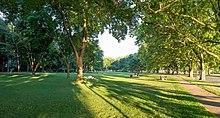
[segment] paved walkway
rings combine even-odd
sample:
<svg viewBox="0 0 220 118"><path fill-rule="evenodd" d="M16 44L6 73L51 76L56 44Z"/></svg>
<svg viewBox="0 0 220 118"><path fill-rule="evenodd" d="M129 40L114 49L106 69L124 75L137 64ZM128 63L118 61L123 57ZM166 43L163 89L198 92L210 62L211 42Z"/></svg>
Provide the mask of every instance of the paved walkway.
<svg viewBox="0 0 220 118"><path fill-rule="evenodd" d="M185 87L185 89L189 91L189 93L193 95L196 98L211 112L215 114L219 117L220 117L220 96L215 95L206 91L205 90L200 88L201 87L197 87L197 86L190 83L184 80L180 77L177 77L177 78L181 84Z"/></svg>
<svg viewBox="0 0 220 118"><path fill-rule="evenodd" d="M218 75L213 75L215 74L208 76L206 74L206 80L210 82L216 83L220 83L220 76Z"/></svg>
<svg viewBox="0 0 220 118"><path fill-rule="evenodd" d="M212 74L210 75L206 75L206 81L212 82L215 83L220 83L220 74ZM188 74L184 74L186 75L181 75L184 76L188 77ZM194 78L196 78L197 74L194 74Z"/></svg>

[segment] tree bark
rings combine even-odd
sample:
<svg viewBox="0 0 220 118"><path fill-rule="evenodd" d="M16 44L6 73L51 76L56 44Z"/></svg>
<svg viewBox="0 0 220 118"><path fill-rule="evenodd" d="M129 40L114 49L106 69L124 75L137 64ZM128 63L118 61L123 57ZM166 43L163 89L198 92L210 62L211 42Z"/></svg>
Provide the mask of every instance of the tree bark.
<svg viewBox="0 0 220 118"><path fill-rule="evenodd" d="M80 56L77 60L77 77L76 81L78 82L82 81L83 75L83 68L82 57Z"/></svg>
<svg viewBox="0 0 220 118"><path fill-rule="evenodd" d="M193 62L190 62L189 67L189 77L191 77L192 79L193 75Z"/></svg>
<svg viewBox="0 0 220 118"><path fill-rule="evenodd" d="M87 24L86 17L84 17L83 20L83 34L82 45L81 52L78 53L76 48L77 47L73 46L76 57L77 67L77 77L76 81L78 82L82 81L83 75L83 57L85 50L88 39Z"/></svg>
<svg viewBox="0 0 220 118"><path fill-rule="evenodd" d="M33 60L35 59L31 58L31 61L29 65L30 65L31 73L32 71L32 76L35 76L35 74L41 62L42 61L40 61L37 63L34 61ZM42 56L40 60L42 59L44 57Z"/></svg>
<svg viewBox="0 0 220 118"><path fill-rule="evenodd" d="M200 80L206 80L205 75L205 67L203 54L201 52L200 56L200 60L199 58L200 62Z"/></svg>
<svg viewBox="0 0 220 118"><path fill-rule="evenodd" d="M40 62L38 62L34 68L32 72L32 75L35 76L35 74L40 64Z"/></svg>
<svg viewBox="0 0 220 118"><path fill-rule="evenodd" d="M72 25L70 20L64 12L62 8L61 4L57 3L57 5L56 2L52 0L53 3L55 3L58 11L60 12L62 19L63 23L63 27L67 34L69 40L74 51L75 59L76 59L77 71L77 77L76 82L78 82L82 80L83 74L83 65L82 60L86 46L86 44L88 40L87 22L87 21L84 9L83 8L84 16L82 20L83 20L83 34L82 43L81 47L82 46L81 50L78 50L76 45L78 45L73 42L73 38L71 34L72 30Z"/></svg>
<svg viewBox="0 0 220 118"><path fill-rule="evenodd" d="M210 67L208 67L208 75L210 75Z"/></svg>

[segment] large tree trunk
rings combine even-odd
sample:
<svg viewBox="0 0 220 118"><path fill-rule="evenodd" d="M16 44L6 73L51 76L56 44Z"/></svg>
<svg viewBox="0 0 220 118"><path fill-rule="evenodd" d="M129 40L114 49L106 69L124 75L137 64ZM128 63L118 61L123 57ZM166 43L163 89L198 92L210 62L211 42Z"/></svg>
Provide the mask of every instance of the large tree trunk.
<svg viewBox="0 0 220 118"><path fill-rule="evenodd" d="M76 61L78 62L76 62L77 64L77 77L76 81L78 82L82 81L83 75L83 67L82 58L80 55Z"/></svg>
<svg viewBox="0 0 220 118"><path fill-rule="evenodd" d="M205 67L203 54L201 52L201 55L199 56L201 56L199 60L200 60L200 80L206 80L205 75Z"/></svg>
<svg viewBox="0 0 220 118"><path fill-rule="evenodd" d="M83 65L82 60L86 46L86 44L88 40L87 22L86 16L84 13L84 16L82 20L83 20L83 30L82 45L81 50L77 49L78 46L76 45L79 45L73 42L73 38L71 34L73 30L72 29L72 25L69 19L70 18L65 18L69 15L65 15L65 14L62 8L61 4L58 3L56 7L58 8L56 9L60 12L62 19L63 23L63 27L67 34L69 40L74 51L75 59L76 59L77 71L77 77L76 82L80 82L82 80L83 74ZM81 11L85 12L84 9ZM53 2L56 4L54 1Z"/></svg>
<svg viewBox="0 0 220 118"><path fill-rule="evenodd" d="M189 77L191 77L192 79L193 75L193 62L190 62L189 67Z"/></svg>
<svg viewBox="0 0 220 118"><path fill-rule="evenodd" d="M78 52L75 45L74 44L72 45L74 50L75 58L76 56L77 70L77 77L76 82L81 82L83 77L83 57L85 50L88 39L87 25L86 21L87 23L85 16L83 19L83 34L84 32L82 42L82 47L80 52Z"/></svg>

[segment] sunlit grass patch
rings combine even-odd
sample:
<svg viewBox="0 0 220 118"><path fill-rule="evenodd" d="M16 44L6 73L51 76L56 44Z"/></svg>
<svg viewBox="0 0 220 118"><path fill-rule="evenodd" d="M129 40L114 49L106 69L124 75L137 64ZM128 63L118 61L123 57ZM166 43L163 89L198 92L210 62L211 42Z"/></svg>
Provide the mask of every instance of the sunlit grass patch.
<svg viewBox="0 0 220 118"><path fill-rule="evenodd" d="M133 117L137 116L142 117L215 117L207 111L205 109L200 103L185 90L183 88L172 76L169 76L167 81L161 81L158 79L160 75L154 74L142 75L138 78L128 78L129 72L122 76L120 73L112 74L114 73L106 73L100 80L93 85L88 83L88 88L93 92L114 106L120 113L126 117Z"/></svg>

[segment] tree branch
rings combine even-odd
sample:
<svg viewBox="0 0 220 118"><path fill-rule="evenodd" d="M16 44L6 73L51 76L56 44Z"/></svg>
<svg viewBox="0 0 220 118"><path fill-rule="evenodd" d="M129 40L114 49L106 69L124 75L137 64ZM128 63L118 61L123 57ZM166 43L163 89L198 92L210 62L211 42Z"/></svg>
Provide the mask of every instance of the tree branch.
<svg viewBox="0 0 220 118"><path fill-rule="evenodd" d="M179 0L173 0L172 2L161 8L157 10L156 11L151 8L149 2L148 5L148 9L154 13L157 14L159 12L161 12L169 7L173 4L177 2Z"/></svg>
<svg viewBox="0 0 220 118"><path fill-rule="evenodd" d="M84 15L83 22L83 32L84 34L82 42L82 48L80 56L84 57L83 56L85 51L87 40L88 42L88 36L87 27L87 23L86 18Z"/></svg>
<svg viewBox="0 0 220 118"><path fill-rule="evenodd" d="M185 17L189 18L203 26L205 26L205 27L214 31L219 34L220 34L220 32L213 27L208 25L201 21L192 16L182 14L176 13L173 14L179 15L183 17Z"/></svg>
<svg viewBox="0 0 220 118"><path fill-rule="evenodd" d="M199 48L206 52L206 53L215 57L218 59L220 59L220 57L214 53L205 48L199 44L198 44L192 39L187 36L188 35L183 34L175 29L174 27L170 26L164 26L160 24L157 24L156 27L160 27L165 29L168 30L172 30L177 34L182 37L186 40L194 44Z"/></svg>
<svg viewBox="0 0 220 118"><path fill-rule="evenodd" d="M73 48L75 56L76 56L76 59L78 59L79 55L78 56L78 52L75 45L74 44L74 43L72 39L71 33L72 31L71 27L71 23L69 19L64 17L66 16L65 15L63 9L62 11L62 7L60 3L55 3L55 1L54 0L50 1L55 4L57 9L59 12L62 18L64 29L66 32L68 36L68 40L69 40ZM69 27L69 31L68 29Z"/></svg>

